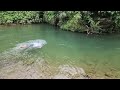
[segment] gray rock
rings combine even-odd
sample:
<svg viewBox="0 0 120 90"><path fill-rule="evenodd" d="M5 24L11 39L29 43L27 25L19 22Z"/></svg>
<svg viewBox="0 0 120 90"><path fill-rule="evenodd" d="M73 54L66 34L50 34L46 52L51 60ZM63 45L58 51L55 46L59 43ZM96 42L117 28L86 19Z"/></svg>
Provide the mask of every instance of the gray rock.
<svg viewBox="0 0 120 90"><path fill-rule="evenodd" d="M58 74L56 75L51 79L70 79L70 78L62 74Z"/></svg>
<svg viewBox="0 0 120 90"><path fill-rule="evenodd" d="M83 69L84 68L75 67L68 65L61 65L58 67L59 71L58 74L53 77L55 79L89 79L89 78Z"/></svg>

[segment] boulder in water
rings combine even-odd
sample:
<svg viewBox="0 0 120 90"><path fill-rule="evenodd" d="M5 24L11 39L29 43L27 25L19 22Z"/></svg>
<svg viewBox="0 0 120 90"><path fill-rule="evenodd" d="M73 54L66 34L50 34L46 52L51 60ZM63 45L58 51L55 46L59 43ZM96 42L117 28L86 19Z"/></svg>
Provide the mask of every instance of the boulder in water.
<svg viewBox="0 0 120 90"><path fill-rule="evenodd" d="M18 44L16 45L16 49L25 50L23 49L31 50L29 49L41 48L46 44L48 43L44 40L38 39L36 40L32 40Z"/></svg>

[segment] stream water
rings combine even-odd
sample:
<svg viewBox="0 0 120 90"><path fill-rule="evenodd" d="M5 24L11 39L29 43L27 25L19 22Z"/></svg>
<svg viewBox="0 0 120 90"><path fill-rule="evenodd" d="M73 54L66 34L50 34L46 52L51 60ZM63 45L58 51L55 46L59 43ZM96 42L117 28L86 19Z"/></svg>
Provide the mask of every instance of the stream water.
<svg viewBox="0 0 120 90"><path fill-rule="evenodd" d="M40 48L37 49L29 52L30 54L31 55L36 56L42 58L50 63L51 65L56 66L63 64L70 64L81 67L88 73L93 75L95 74L98 76L108 76L116 78L120 78L120 34L102 35L88 35L79 33L75 33L61 30L53 26L44 24L36 24L34 25L26 25L6 26L1 26L0 29L0 53L6 52L7 51L8 52L18 44L21 43L31 40L35 40L40 39L45 40L47 43L44 47ZM1 55L0 58L2 57L3 58ZM7 57L7 52L6 55Z"/></svg>

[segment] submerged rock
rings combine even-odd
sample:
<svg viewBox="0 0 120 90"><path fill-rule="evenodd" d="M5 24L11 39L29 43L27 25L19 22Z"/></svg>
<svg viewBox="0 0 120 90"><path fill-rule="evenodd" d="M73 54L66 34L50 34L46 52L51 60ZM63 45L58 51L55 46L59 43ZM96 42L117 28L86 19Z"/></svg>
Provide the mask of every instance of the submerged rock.
<svg viewBox="0 0 120 90"><path fill-rule="evenodd" d="M29 50L39 48L41 48L46 44L48 43L44 40L38 39L36 40L31 40L15 45L17 46L13 49L20 50Z"/></svg>
<svg viewBox="0 0 120 90"><path fill-rule="evenodd" d="M58 74L53 77L53 79L89 79L89 78L83 69L84 68L75 67L67 65L61 65L60 67L59 65L59 70Z"/></svg>

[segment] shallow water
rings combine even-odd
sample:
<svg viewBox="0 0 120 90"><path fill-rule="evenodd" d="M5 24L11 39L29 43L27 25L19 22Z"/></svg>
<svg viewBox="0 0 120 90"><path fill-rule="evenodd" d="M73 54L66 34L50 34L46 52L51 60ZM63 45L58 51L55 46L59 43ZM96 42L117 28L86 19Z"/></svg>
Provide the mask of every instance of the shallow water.
<svg viewBox="0 0 120 90"><path fill-rule="evenodd" d="M43 47L40 49L34 50L29 52L29 53L38 57L42 58L47 61L52 65L57 66L63 64L70 64L84 68L86 72L100 75L105 75L106 72L112 73L111 77L112 77L114 73L114 77L119 78L120 78L120 36L119 34L105 35L91 35L87 36L86 34L76 33L61 30L52 26L44 24L41 24L37 25L28 25L22 26L24 25L12 26L1 26L0 29L0 53L5 52L5 51L15 47L17 43L18 44L26 41L39 39L46 40L47 44Z"/></svg>

